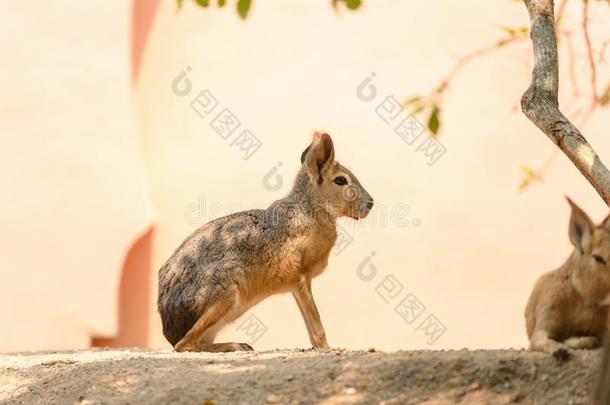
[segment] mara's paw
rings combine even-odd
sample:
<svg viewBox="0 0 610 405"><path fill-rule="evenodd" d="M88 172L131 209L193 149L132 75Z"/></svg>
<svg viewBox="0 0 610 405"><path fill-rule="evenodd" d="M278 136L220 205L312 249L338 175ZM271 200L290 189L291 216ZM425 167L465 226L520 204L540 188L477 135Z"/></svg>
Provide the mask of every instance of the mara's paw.
<svg viewBox="0 0 610 405"><path fill-rule="evenodd" d="M310 351L321 352L323 353L332 351L334 350L327 345L325 346L313 347L309 350L312 350Z"/></svg>
<svg viewBox="0 0 610 405"><path fill-rule="evenodd" d="M594 336L582 336L580 337L573 337L568 339L563 342L565 346L571 349L592 349L600 347L601 344L600 339Z"/></svg>
<svg viewBox="0 0 610 405"><path fill-rule="evenodd" d="M247 351L255 351L250 345L245 343L240 343L230 342L228 343L200 343L196 345L188 344L177 344L174 349L178 352L224 352Z"/></svg>
<svg viewBox="0 0 610 405"><path fill-rule="evenodd" d="M185 345L177 344L174 348L175 351L178 352L197 352L202 351L198 347L190 345Z"/></svg>
<svg viewBox="0 0 610 405"><path fill-rule="evenodd" d="M241 343L232 342L228 343L220 343L218 344L219 346L217 351L222 352L248 351L254 351L254 350L250 345L246 343Z"/></svg>

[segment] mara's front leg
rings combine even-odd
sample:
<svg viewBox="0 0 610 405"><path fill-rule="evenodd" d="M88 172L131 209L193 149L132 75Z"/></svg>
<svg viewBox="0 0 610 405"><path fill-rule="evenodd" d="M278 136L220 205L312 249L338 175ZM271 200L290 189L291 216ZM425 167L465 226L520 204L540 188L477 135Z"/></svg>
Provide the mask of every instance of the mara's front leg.
<svg viewBox="0 0 610 405"><path fill-rule="evenodd" d="M311 289L311 278L306 275L302 275L296 283L292 292L302 315L309 335L310 341L314 349L320 349L329 348L326 338L325 332L316 306L314 300Z"/></svg>
<svg viewBox="0 0 610 405"><path fill-rule="evenodd" d="M547 331L543 330L536 330L532 335L530 339L530 350L534 351L538 351L545 352L551 354L560 349L564 349L567 347L560 342L555 340L550 337Z"/></svg>

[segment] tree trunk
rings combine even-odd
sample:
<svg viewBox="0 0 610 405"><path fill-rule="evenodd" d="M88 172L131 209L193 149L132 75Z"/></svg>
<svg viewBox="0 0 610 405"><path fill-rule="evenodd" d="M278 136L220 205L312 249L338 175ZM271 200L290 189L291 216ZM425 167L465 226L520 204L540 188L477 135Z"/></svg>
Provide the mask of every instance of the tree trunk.
<svg viewBox="0 0 610 405"><path fill-rule="evenodd" d="M549 137L569 158L596 190L603 200L610 206L610 173L581 133L561 112L558 107L558 57L554 15L553 0L525 0L530 17L531 25L531 37L533 45L535 63L531 85L524 94L521 101L522 109L525 115Z"/></svg>
<svg viewBox="0 0 610 405"><path fill-rule="evenodd" d="M610 173L581 133L561 112L558 107L558 57L553 0L524 0L530 16L531 28L531 37L534 54L534 69L530 86L524 94L521 101L523 113L555 143L575 165L596 190L603 200L610 206ZM594 405L610 405L610 337L606 337L599 381L596 389Z"/></svg>
<svg viewBox="0 0 610 405"><path fill-rule="evenodd" d="M606 340L604 352L602 362L600 375L597 388L595 392L593 404L596 405L606 405L610 404L610 340L607 336ZM609 316L610 319L610 313Z"/></svg>

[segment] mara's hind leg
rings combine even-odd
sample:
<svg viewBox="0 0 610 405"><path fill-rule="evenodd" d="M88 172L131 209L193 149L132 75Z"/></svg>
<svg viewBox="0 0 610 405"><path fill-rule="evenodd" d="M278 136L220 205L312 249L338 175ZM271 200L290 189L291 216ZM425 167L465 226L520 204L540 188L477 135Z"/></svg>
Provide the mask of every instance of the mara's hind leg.
<svg viewBox="0 0 610 405"><path fill-rule="evenodd" d="M238 298L236 293L230 293L226 299L211 306L204 312L193 326L175 346L175 350L181 352L185 351L198 352L219 352L242 351L253 351L252 347L245 343L237 343L233 342L225 343L213 343L215 335L224 324L226 319L231 317L238 310Z"/></svg>
<svg viewBox="0 0 610 405"><path fill-rule="evenodd" d="M223 352L246 351L253 351L254 349L247 343L228 342L226 343L199 343L196 350L188 350L188 351L211 352Z"/></svg>
<svg viewBox="0 0 610 405"><path fill-rule="evenodd" d="M592 349L600 347L600 339L594 336L583 336L579 337L573 337L568 339L563 342L568 348L575 349Z"/></svg>
<svg viewBox="0 0 610 405"><path fill-rule="evenodd" d="M227 315L226 315L206 330L197 344L197 351L206 352L220 352L243 351L253 351L253 348L249 345L245 343L237 343L233 342L225 343L214 343L215 336L226 324Z"/></svg>

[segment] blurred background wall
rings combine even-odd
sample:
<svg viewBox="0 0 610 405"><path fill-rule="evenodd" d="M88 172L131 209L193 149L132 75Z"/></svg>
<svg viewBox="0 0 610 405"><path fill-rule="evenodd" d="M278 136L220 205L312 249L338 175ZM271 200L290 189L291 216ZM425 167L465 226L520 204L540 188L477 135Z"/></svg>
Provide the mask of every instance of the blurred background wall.
<svg viewBox="0 0 610 405"><path fill-rule="evenodd" d="M179 12L174 1L135 1L131 4L102 2L6 5L0 16L8 37L20 40L4 42L0 118L3 197L0 203L3 273L0 289L1 351L98 345L167 347L156 311L156 272L184 238L204 222L233 211L265 206L287 193L313 129L326 129L334 138L337 159L353 170L377 202L372 215L365 221L340 220L345 243L331 255L328 270L314 281L314 291L330 345L352 348L413 349L524 347L526 341L522 311L535 278L560 265L572 250L567 237L568 207L562 195L569 195L598 221L608 212L593 190L563 156L557 157L543 179L519 194L520 165L540 166L554 149L551 143L514 108L529 81L527 42L467 65L447 94L441 139L447 152L431 167L423 153L403 142L377 114L375 108L389 94L401 100L414 93L425 93L450 70L458 56L498 39L500 26L528 22L524 6L510 2L473 1L467 6L446 0L366 2L358 12L334 12L329 3L303 0L254 2L247 21L240 20L232 7L201 9L187 0ZM264 301L220 334L219 340L255 341L256 349L309 346L305 327L292 297L283 294ZM604 110L595 115L584 132L603 158L609 159L610 142L605 135L609 114ZM242 123L235 133L224 138L213 129L215 116L226 108ZM377 97L364 103L355 90L373 71ZM235 140L246 128L261 144L254 152ZM400 311L416 299L419 307L417 320ZM608 38L610 29L597 23L595 35ZM428 322L435 322L443 333L429 334ZM578 66L578 74L586 78L586 66Z"/></svg>
<svg viewBox="0 0 610 405"><path fill-rule="evenodd" d="M89 2L58 1L51 3L5 3L0 12L0 24L3 35L0 104L0 182L2 189L0 203L0 253L3 277L0 283L0 350L87 347L93 336L118 336L118 286L129 249L152 225L153 213L138 135L130 73L130 26L131 6L125 2ZM131 295L150 294L150 282L132 286ZM140 279L150 281L150 275L142 272Z"/></svg>

